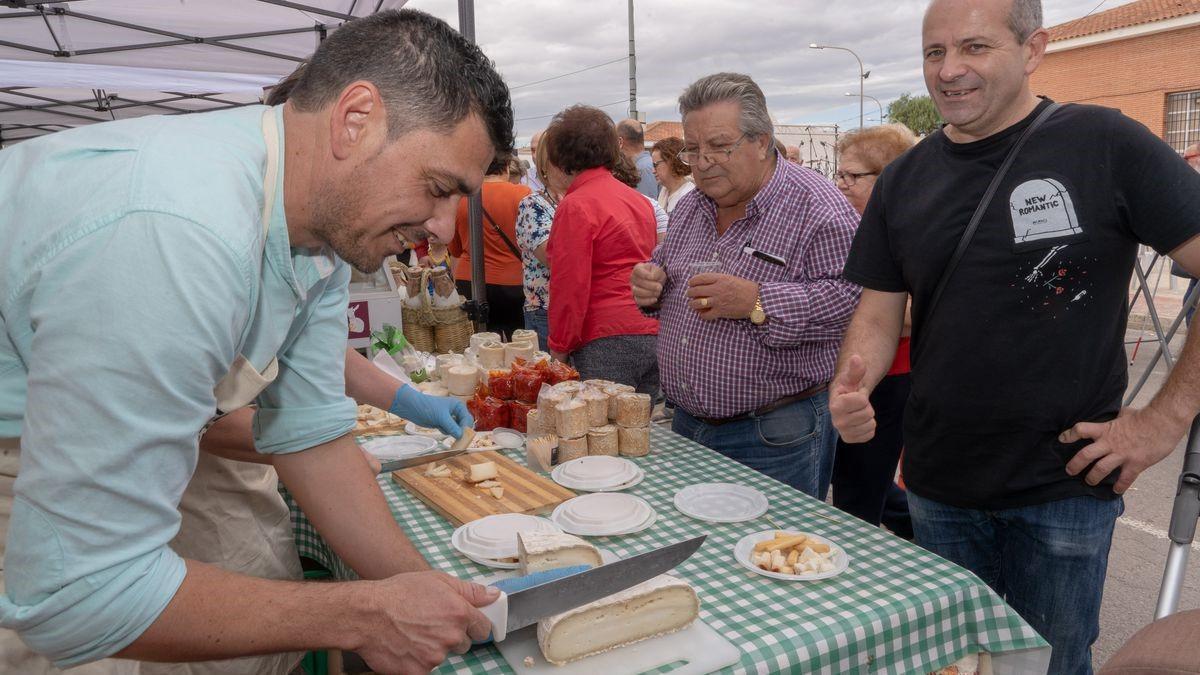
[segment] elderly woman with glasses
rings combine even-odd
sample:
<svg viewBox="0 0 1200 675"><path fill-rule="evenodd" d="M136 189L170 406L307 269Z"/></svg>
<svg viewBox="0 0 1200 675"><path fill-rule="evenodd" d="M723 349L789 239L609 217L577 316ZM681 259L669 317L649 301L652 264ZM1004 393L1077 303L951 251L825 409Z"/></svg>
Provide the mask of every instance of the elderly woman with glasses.
<svg viewBox="0 0 1200 675"><path fill-rule="evenodd" d="M902 447L902 415L911 386L909 358L909 327L907 319L892 368L871 394L870 401L875 410L877 426L874 438L866 443L850 444L839 440L832 479L833 505L874 525L882 524L899 536L912 539L912 527L904 491L893 482ZM902 124L888 124L849 132L841 137L837 145L839 168L835 175L835 183L854 209L861 214L866 206L878 176L886 166L916 143L914 134Z"/></svg>

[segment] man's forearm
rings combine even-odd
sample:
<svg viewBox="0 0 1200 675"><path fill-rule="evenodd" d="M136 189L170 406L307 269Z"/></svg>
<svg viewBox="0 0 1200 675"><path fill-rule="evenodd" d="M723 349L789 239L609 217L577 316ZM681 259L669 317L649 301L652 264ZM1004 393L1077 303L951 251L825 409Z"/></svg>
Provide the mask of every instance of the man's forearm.
<svg viewBox="0 0 1200 675"><path fill-rule="evenodd" d="M229 572L208 564L187 560L187 575L165 610L135 641L114 656L121 658L154 661L203 661L261 654L333 648L355 650L363 636L357 633L365 625L359 615L363 610L362 594L367 590L367 582L311 583L266 580Z"/></svg>
<svg viewBox="0 0 1200 675"><path fill-rule="evenodd" d="M1185 344L1165 382L1148 407L1159 414L1180 433L1185 433L1192 420L1200 411L1200 329L1188 331Z"/></svg>
<svg viewBox="0 0 1200 675"><path fill-rule="evenodd" d="M230 460L262 464L271 464L271 456L257 452L254 445L252 426L254 411L248 407L236 410L226 415L213 424L200 438L199 447L204 452Z"/></svg>
<svg viewBox="0 0 1200 675"><path fill-rule="evenodd" d="M374 475L362 458L361 453L348 435L298 453L275 455L274 465L279 476L308 518L335 552L364 579L381 579L399 573L429 569L429 565L408 539L393 517Z"/></svg>
<svg viewBox="0 0 1200 675"><path fill-rule="evenodd" d="M847 329L838 357L835 375L843 372L850 357L857 354L863 361L867 371L863 382L871 391L885 375L894 359L902 324L902 317L898 322L859 311L854 314Z"/></svg>

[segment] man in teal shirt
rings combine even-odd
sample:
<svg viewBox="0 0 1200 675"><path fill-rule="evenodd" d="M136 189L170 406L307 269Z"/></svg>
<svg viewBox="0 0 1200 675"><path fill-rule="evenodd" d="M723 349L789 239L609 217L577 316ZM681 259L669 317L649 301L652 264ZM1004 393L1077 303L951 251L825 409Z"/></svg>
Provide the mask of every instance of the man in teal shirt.
<svg viewBox="0 0 1200 675"><path fill-rule="evenodd" d="M20 458L0 596L0 623L63 668L109 656L151 660L189 661L328 647L354 649L380 671L428 669L487 634L488 622L475 608L495 597L484 588L420 569L425 566L396 523L349 433L356 415L343 381L348 265L370 272L409 241L432 235L448 241L458 197L479 188L485 168L512 145L512 114L507 89L483 54L443 23L416 11L383 12L345 25L321 44L286 106L117 122L47 136L0 152L0 238L0 438L20 438ZM255 400L255 442L328 542L367 581L313 585L255 579L183 559L166 546L179 527L178 500L196 464L198 436L212 418Z"/></svg>

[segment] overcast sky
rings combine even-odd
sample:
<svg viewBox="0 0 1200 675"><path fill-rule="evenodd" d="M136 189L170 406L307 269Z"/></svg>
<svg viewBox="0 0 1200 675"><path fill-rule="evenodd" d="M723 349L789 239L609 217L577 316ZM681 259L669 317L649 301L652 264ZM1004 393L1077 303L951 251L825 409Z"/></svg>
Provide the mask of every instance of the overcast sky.
<svg viewBox="0 0 1200 675"><path fill-rule="evenodd" d="M676 100L683 87L700 76L724 70L750 74L766 92L770 111L779 123L835 123L858 126L858 66L851 53L807 48L812 42L847 47L858 53L870 74L865 84L865 94L878 98L884 106L903 93L925 94L920 65L920 23L926 0L635 0L638 106L650 120L678 120ZM518 137L522 145L533 131L544 127L554 113L574 103L600 105L618 119L627 113L629 85L627 61L623 60L564 78L530 86L521 85L622 58L628 54L627 0L476 0L476 38L513 88ZM1100 4L1099 12L1125 3L1119 0L1043 0L1047 27L1082 17ZM410 0L406 6L427 11L458 26L457 0ZM878 105L866 98L867 123L878 120Z"/></svg>

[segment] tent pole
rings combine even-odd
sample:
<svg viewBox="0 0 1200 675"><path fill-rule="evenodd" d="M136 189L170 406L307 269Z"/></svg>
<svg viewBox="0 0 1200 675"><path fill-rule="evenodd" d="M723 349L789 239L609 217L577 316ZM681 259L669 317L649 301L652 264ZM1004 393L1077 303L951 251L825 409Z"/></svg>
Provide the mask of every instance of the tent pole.
<svg viewBox="0 0 1200 675"><path fill-rule="evenodd" d="M487 330L488 304L486 298L486 284L484 264L484 256L482 190L468 196L469 250L471 261L471 279L472 299L469 305L469 313L474 320L478 330ZM460 32L470 42L475 43L474 0L458 0Z"/></svg>

